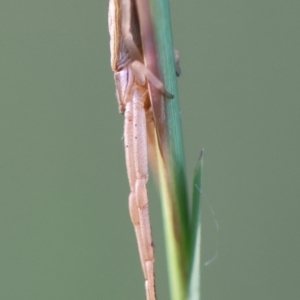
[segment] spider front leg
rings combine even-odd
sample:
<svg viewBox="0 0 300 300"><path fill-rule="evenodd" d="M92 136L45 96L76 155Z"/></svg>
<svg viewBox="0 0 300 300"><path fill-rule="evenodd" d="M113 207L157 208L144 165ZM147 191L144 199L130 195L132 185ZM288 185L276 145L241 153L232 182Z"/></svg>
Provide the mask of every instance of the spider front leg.
<svg viewBox="0 0 300 300"><path fill-rule="evenodd" d="M154 259L154 253L149 213L147 190L146 186L148 179L148 167L147 144L147 133L145 103L148 96L147 90L142 86L135 84L132 87L132 100L125 103L125 115L124 136L125 148L127 171L130 185L129 206L130 214L135 230L145 281L145 287L147 296L147 300L155 300Z"/></svg>

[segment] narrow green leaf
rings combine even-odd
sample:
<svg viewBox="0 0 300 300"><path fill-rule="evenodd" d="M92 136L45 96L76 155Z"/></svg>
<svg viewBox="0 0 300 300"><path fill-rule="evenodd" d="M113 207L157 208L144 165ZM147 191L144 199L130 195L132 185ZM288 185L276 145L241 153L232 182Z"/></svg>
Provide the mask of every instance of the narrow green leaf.
<svg viewBox="0 0 300 300"><path fill-rule="evenodd" d="M191 244L191 255L189 281L189 300L200 300L200 279L201 266L200 262L201 242L201 217L202 187L203 165L203 159L204 149L202 149L195 170L194 174L193 187L193 200L192 209L191 232Z"/></svg>
<svg viewBox="0 0 300 300"><path fill-rule="evenodd" d="M185 171L185 161L181 123L181 118L179 106L177 83L175 68L174 49L172 37L170 13L169 0L149 0L156 37L158 56L162 77L166 90L175 96L173 99L165 99L165 120L167 143L161 143L164 145L161 150L162 158L159 163L159 172L160 190L162 201L163 217L165 234L171 297L172 300L187 300L188 289L190 242L187 187Z"/></svg>

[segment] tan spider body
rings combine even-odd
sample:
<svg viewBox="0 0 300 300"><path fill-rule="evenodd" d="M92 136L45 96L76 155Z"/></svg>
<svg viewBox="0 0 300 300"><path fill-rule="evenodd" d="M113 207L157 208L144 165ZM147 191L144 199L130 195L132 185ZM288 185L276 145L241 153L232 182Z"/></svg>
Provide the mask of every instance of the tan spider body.
<svg viewBox="0 0 300 300"><path fill-rule="evenodd" d="M149 214L147 190L146 186L148 178L147 130L149 136L155 139L155 130L148 87L147 83L149 82L166 96L173 97L165 89L163 84L144 64L143 52L136 4L136 0L109 0L109 26L111 58L111 64L114 74L120 113L123 113L125 118L124 129L124 141L127 172L130 187L129 204L130 215L134 226L145 282L145 287L147 296L147 300L155 300L154 253L150 222Z"/></svg>

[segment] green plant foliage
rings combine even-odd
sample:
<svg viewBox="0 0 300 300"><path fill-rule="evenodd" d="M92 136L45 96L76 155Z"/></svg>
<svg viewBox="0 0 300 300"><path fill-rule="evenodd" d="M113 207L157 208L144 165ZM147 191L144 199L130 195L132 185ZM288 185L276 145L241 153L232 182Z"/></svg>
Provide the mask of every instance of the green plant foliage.
<svg viewBox="0 0 300 300"><path fill-rule="evenodd" d="M172 38L170 15L169 0L149 0L151 8L153 23L155 28L158 56L163 81L167 90L174 95L173 100L165 99L165 107L167 135L168 141L163 143L162 152L162 158L158 163L158 169L163 212L166 246L171 297L172 300L200 299L200 259L201 203L201 182L203 162L203 150L201 153L195 172L193 188L193 199L192 212L190 217L188 209L189 205L187 190L185 167L185 160L179 103L177 87L177 81L175 69L174 48Z"/></svg>

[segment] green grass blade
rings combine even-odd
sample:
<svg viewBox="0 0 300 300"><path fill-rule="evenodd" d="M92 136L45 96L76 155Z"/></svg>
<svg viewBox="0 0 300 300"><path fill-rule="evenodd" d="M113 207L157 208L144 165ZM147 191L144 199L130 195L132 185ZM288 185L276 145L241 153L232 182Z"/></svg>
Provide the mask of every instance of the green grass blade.
<svg viewBox="0 0 300 300"><path fill-rule="evenodd" d="M172 300L187 300L188 275L190 248L189 223L187 190L185 170L185 161L179 104L178 96L177 81L175 70L174 48L172 39L169 0L149 0L155 29L158 52L158 57L163 80L167 90L174 95L173 99L165 100L166 123L168 143L161 149L163 158L159 164L160 189L162 198L162 204L165 234L171 297Z"/></svg>
<svg viewBox="0 0 300 300"><path fill-rule="evenodd" d="M201 266L200 262L201 240L201 222L202 190L203 162L204 148L203 150L202 148L199 159L196 166L194 174L193 187L193 202L192 209L191 232L191 263L190 267L189 288L189 300L200 300L200 276Z"/></svg>

